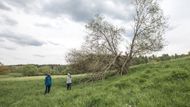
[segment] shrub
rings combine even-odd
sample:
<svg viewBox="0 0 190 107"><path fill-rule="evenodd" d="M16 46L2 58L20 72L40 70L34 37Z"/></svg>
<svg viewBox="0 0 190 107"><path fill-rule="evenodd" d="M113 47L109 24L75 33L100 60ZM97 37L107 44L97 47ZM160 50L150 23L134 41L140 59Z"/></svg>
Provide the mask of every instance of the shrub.
<svg viewBox="0 0 190 107"><path fill-rule="evenodd" d="M24 76L34 76L38 74L38 68L36 66L32 65L28 65L24 66L21 72L22 72Z"/></svg>
<svg viewBox="0 0 190 107"><path fill-rule="evenodd" d="M11 68L6 66L0 66L0 75L3 75L9 73L11 70Z"/></svg>

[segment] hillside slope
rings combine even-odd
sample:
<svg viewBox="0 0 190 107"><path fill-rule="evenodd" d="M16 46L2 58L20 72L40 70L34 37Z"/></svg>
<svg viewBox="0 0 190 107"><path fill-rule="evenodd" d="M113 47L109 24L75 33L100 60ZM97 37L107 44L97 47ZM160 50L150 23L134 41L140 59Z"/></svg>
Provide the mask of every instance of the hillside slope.
<svg viewBox="0 0 190 107"><path fill-rule="evenodd" d="M0 107L55 107L189 107L190 103L189 101L190 97L190 56L185 58L178 59L156 63L145 64L131 67L129 74L124 76L117 76L106 79L108 80L93 82L95 83L83 83L77 84L78 79L74 78L74 86L71 91L67 91L64 86L65 86L65 79L62 78L54 79L52 90L49 95L43 95L44 88L43 84L43 80L35 80L13 81L0 81Z"/></svg>

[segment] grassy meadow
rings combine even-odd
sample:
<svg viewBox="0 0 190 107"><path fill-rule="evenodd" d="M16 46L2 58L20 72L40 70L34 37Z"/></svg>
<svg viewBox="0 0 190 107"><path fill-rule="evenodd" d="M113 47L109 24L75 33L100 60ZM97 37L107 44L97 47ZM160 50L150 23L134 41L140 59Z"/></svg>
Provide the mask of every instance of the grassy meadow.
<svg viewBox="0 0 190 107"><path fill-rule="evenodd" d="M85 76L73 76L73 86L71 91L67 91L65 87L65 77L63 76L56 77L55 75L53 78L53 85L50 94L44 96L44 77L12 77L10 76L6 77L0 76L0 107L189 107L190 105L190 57L185 57L187 58L183 58L166 61L138 65L136 66L132 66L128 75L111 77L105 80L93 82L78 82Z"/></svg>

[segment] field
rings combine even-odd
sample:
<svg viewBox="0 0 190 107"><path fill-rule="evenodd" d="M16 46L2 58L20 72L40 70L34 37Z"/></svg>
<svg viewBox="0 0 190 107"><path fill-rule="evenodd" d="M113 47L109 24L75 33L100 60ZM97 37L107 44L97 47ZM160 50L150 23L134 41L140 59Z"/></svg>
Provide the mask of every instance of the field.
<svg viewBox="0 0 190 107"><path fill-rule="evenodd" d="M130 74L123 76L117 76L111 77L105 80L93 82L77 82L84 76L74 76L73 80L74 80L73 86L71 91L67 91L65 87L65 76L53 77L53 86L50 94L44 96L44 82L43 77L0 77L0 107L189 107L190 105L189 98L190 100L190 57L178 59L160 62L145 64L134 66L130 68Z"/></svg>

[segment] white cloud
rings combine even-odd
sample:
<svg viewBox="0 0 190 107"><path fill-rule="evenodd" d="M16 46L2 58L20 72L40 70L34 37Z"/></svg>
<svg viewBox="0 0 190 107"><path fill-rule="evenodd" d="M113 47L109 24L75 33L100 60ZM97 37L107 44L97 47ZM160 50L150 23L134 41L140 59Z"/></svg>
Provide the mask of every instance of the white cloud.
<svg viewBox="0 0 190 107"><path fill-rule="evenodd" d="M166 43L167 46L160 52L157 53L161 54L166 53L173 54L178 53L176 54L180 54L187 53L189 50L190 52L190 35L189 37L190 33L189 27L190 25L190 13L188 12L190 9L190 8L188 5L190 2L189 0L185 0L181 1L177 0L164 0L163 2L162 0L162 5L161 5L165 14L169 17L169 27L170 27L168 31L167 31L165 35Z"/></svg>
<svg viewBox="0 0 190 107"><path fill-rule="evenodd" d="M132 0L98 0L94 1L82 0L42 0L44 1L36 0L0 0L0 24L1 22L0 31L0 62L7 64L25 64L29 63L46 64L62 64L66 63L64 58L69 49L74 48L80 48L80 46L84 40L84 36L86 35L85 27L84 26L87 20L91 18L94 14L100 13L106 17L110 21L115 25L125 27L127 30L127 36L130 36L130 22L128 22L132 19L128 16L131 16L133 8L129 5ZM190 30L188 29L190 24L190 13L188 12L190 8L188 5L190 2L189 0L185 0L181 1L177 0L163 0L161 4L165 14L169 17L170 30L165 34L167 45L162 51L156 54L168 53L171 54L188 52L190 45ZM33 46L33 42L41 44L38 46ZM12 36L9 32L13 32Z"/></svg>

